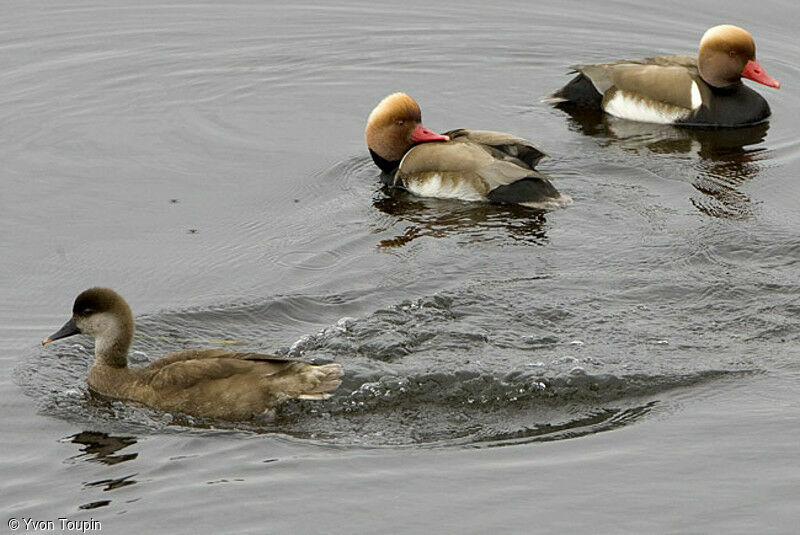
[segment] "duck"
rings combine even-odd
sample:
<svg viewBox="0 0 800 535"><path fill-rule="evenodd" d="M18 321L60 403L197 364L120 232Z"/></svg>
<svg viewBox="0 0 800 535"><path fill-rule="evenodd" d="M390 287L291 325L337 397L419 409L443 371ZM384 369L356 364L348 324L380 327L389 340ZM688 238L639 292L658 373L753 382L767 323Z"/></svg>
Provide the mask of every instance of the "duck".
<svg viewBox="0 0 800 535"><path fill-rule="evenodd" d="M751 126L766 121L772 112L763 96L741 82L743 77L773 88L780 88L780 83L769 75L756 59L754 39L749 32L737 26L724 24L709 28L700 39L698 56L659 56L636 60L623 60L600 64L575 65L572 69L577 75L567 84L547 97L546 101L557 105L601 109L612 116L635 121L690 127L703 127L710 128Z"/></svg>
<svg viewBox="0 0 800 535"><path fill-rule="evenodd" d="M457 129L440 134L423 127L420 107L414 99L405 93L397 92L382 99L369 115L365 130L366 143L373 161L381 169L383 182L390 187L401 188L421 197L524 205L536 208L546 208L565 204L570 201L569 197L560 193L551 183L549 178L534 168L546 154L529 141L510 134L494 131Z"/></svg>
<svg viewBox="0 0 800 535"><path fill-rule="evenodd" d="M343 370L339 363L316 365L272 355L233 351L229 349L189 349L170 353L143 367L128 367L128 352L134 335L135 323L130 307L120 295L110 288L94 287L81 292L74 301L71 318L56 332L42 341L43 345L78 334L90 335L95 341L95 358L87 379L90 390L108 398L134 402L165 412L177 412L200 418L237 421L257 418L272 419L276 406L289 399L320 400L330 397L340 384Z"/></svg>

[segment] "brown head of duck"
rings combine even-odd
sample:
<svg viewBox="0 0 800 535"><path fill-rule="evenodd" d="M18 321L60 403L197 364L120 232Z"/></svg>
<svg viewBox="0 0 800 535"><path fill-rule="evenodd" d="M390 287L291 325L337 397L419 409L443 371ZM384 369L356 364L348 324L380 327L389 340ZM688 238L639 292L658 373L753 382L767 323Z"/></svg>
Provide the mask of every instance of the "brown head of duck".
<svg viewBox="0 0 800 535"><path fill-rule="evenodd" d="M390 172L397 168L404 155L415 145L420 143L440 141L449 141L449 137L432 131L426 128L422 124L420 107L413 98L404 93L398 92L385 97L371 112L368 119L365 131L366 142L371 155L376 164L385 172Z"/></svg>
<svg viewBox="0 0 800 535"><path fill-rule="evenodd" d="M718 25L707 30L701 39L698 56L698 68L703 79L709 84L718 88L723 88L740 82L743 77L774 88L780 88L780 83L769 75L756 59L755 44L751 34L742 28L732 25Z"/></svg>
<svg viewBox="0 0 800 535"><path fill-rule="evenodd" d="M58 331L42 341L42 345L77 334L85 334L95 338L95 353L98 363L108 366L123 368L127 366L127 356L134 333L134 319L129 305L119 294L107 288L94 287L83 292L74 300L72 316Z"/></svg>

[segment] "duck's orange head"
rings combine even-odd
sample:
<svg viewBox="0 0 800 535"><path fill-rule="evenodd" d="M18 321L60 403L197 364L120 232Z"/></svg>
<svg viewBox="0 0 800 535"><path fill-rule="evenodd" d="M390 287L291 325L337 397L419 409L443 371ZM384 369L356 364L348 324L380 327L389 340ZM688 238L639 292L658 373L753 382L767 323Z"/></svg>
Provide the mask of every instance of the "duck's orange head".
<svg viewBox="0 0 800 535"><path fill-rule="evenodd" d="M720 25L711 28L705 32L700 43L698 58L698 65L702 78L711 85L717 87L725 87L739 82L744 77L771 87L779 88L781 83L769 76L756 60L754 41L751 34L742 28L731 25Z"/></svg>
<svg viewBox="0 0 800 535"><path fill-rule="evenodd" d="M437 141L449 141L449 137L429 130L421 124L421 111L414 99L404 93L393 93L382 100L370 113L365 130L366 143L376 163L385 171L389 171L397 166L407 151L414 145L418 143Z"/></svg>

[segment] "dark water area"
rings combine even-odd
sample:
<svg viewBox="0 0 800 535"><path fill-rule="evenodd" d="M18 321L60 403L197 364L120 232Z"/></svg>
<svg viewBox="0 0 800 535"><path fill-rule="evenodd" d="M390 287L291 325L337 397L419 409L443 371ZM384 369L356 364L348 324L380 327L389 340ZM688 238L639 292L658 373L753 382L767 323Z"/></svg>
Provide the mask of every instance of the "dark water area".
<svg viewBox="0 0 800 535"><path fill-rule="evenodd" d="M2 518L98 520L106 532L364 533L447 533L793 533L800 518L800 409L799 174L797 6L793 3L512 2L405 3L401 4L163 3L16 3L0 20L0 353ZM201 421L98 398L85 387L92 342L81 336L42 348L37 343L65 321L75 295L94 284L112 286L128 299L138 319L131 361L139 366L175 349L203 346L255 350L343 364L347 373L336 395L322 402L288 402L270 424ZM754 33L760 62L783 88L754 87L771 103L770 122L746 129L706 131L633 123L596 113L569 114L540 100L568 80L569 64L694 52L705 28L721 23L739 24ZM549 155L539 166L574 203L553 211L426 199L384 189L362 139L366 117L382 96L402 89L421 103L425 125L439 132L461 127L507 131L532 139Z"/></svg>

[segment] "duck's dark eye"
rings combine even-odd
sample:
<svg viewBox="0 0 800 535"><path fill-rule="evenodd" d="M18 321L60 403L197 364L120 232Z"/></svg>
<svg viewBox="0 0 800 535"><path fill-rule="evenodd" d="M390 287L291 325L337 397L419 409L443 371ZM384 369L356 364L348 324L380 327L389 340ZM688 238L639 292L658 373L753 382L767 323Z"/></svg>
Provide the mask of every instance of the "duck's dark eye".
<svg viewBox="0 0 800 535"><path fill-rule="evenodd" d="M406 122L402 119L400 119L396 121L396 124L401 126Z"/></svg>
<svg viewBox="0 0 800 535"><path fill-rule="evenodd" d="M735 50L731 50L729 53L730 57L734 57L736 56L736 52Z"/></svg>
<svg viewBox="0 0 800 535"><path fill-rule="evenodd" d="M89 315L95 312L96 311L92 308L87 307L82 310L81 311L81 315Z"/></svg>

